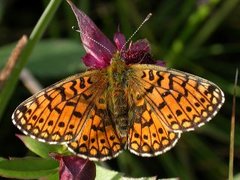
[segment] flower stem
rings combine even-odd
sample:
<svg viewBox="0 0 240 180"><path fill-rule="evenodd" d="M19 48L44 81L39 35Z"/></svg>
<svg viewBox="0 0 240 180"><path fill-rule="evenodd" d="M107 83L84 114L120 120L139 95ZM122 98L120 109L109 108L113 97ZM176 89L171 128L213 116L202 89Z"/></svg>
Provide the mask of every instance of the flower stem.
<svg viewBox="0 0 240 180"><path fill-rule="evenodd" d="M231 123L230 140L229 157L229 167L228 178L229 180L233 180L234 174L233 175L234 169L234 142L235 136L234 138L235 134L235 122L236 106L236 89L238 81L238 69L236 69L235 81L235 85L233 91L233 95L232 110Z"/></svg>

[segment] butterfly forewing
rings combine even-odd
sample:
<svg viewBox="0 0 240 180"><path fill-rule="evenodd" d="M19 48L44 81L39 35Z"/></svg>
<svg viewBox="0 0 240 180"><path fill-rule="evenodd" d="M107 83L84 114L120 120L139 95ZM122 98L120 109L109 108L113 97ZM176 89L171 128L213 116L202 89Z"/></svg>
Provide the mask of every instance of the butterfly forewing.
<svg viewBox="0 0 240 180"><path fill-rule="evenodd" d="M80 131L83 127L88 116L88 112L89 112L93 103L93 99L95 99L98 94L96 91L101 91L106 88L107 83L106 74L94 71L90 71L88 72L72 76L49 87L41 91L25 101L19 105L16 109L13 114L13 120L14 124L26 134L41 141L45 141L51 143L64 143L69 142L75 139L78 135Z"/></svg>
<svg viewBox="0 0 240 180"><path fill-rule="evenodd" d="M133 72L131 76L130 82L136 84L133 88L138 90L139 96L144 98L144 103L149 105L151 109L155 114L157 118L174 132L180 132L192 130L196 127L203 125L207 121L213 118L224 102L224 95L220 88L219 88L214 84L202 78L183 72L163 67L151 65L132 65Z"/></svg>

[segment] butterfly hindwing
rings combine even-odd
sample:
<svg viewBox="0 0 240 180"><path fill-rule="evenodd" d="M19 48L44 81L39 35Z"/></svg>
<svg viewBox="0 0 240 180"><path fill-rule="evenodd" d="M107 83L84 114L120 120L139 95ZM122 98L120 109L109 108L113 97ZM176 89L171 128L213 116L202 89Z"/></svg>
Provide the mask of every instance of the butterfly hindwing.
<svg viewBox="0 0 240 180"><path fill-rule="evenodd" d="M69 150L80 156L94 160L104 160L109 159L118 155L120 151L124 148L125 144L122 138L118 135L113 121L108 111L106 94L103 93L96 98L93 106L88 114L86 123L79 134L76 140L68 145Z"/></svg>
<svg viewBox="0 0 240 180"><path fill-rule="evenodd" d="M139 97L139 89L129 96L132 100L131 109L132 111L130 117L131 127L129 127L128 142L128 149L133 153L138 155L147 157L151 156L155 156L163 153L172 148L176 143L180 137L180 133L176 133L172 131L162 122L157 115L156 111L152 108L147 99L143 96Z"/></svg>
<svg viewBox="0 0 240 180"><path fill-rule="evenodd" d="M151 65L132 65L131 67L133 72L130 79L130 83L135 83L134 89L139 89L139 97L143 96L146 101L154 112L155 112L158 119L168 127L175 132L179 132L192 130L196 127L203 125L207 121L213 118L222 105L224 101L224 95L222 91L214 84L204 79L190 74L175 70L159 66Z"/></svg>

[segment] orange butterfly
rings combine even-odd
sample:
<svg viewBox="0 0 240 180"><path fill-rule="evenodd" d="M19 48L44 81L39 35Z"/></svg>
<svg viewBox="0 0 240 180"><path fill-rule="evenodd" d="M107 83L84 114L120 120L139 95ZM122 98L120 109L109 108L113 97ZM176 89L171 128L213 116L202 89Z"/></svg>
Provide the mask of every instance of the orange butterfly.
<svg viewBox="0 0 240 180"><path fill-rule="evenodd" d="M84 158L88 158L92 160L105 160L117 156L121 150L128 149L133 153L140 156L155 156L165 152L174 146L180 137L182 132L194 130L213 118L216 114L224 102L224 95L220 88L211 82L202 78L183 72L157 65L147 64L138 64L130 63L136 60L147 61L151 60L149 55L146 41L142 41L132 45L128 50L116 51L108 61L103 61L104 65L99 61L93 60L89 53L85 57L85 63L93 62L95 69L89 70L87 72L75 75L54 84L31 97L18 106L12 116L14 124L26 134L40 141L52 144L64 144L68 146L69 150ZM115 41L118 50L123 47L121 41L122 36L118 36ZM99 55L100 52L95 48L96 44L88 44L88 49L95 49L95 54ZM82 16L85 15L72 4L70 4L75 13L81 13ZM84 41L85 45L93 41L87 41L86 34ZM101 49L101 53L106 56L110 56L105 52ZM99 33L95 26L94 28L95 32ZM87 23L92 23L88 18ZM82 27L81 21L78 26ZM107 44L105 39L103 45Z"/></svg>

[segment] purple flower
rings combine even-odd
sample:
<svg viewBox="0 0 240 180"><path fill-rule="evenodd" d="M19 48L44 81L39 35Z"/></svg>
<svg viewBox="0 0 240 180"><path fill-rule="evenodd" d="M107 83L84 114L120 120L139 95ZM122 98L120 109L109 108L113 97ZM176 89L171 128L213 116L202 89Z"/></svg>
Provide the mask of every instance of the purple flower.
<svg viewBox="0 0 240 180"><path fill-rule="evenodd" d="M57 154L53 153L49 154L55 159L59 161L60 165L59 166L59 179L62 180L66 180L70 179L74 180L81 179L85 179L94 180L96 175L96 167L94 163L93 162L86 159L81 158L77 156L64 156Z"/></svg>
<svg viewBox="0 0 240 180"><path fill-rule="evenodd" d="M125 36L121 33L119 31L115 33L114 37L114 41L115 45L103 34L95 24L85 13L80 10L69 0L67 0L73 11L77 19L80 32L81 39L84 47L87 53L83 58L83 61L86 66L95 69L101 69L106 67L111 64L111 60L114 54L118 51L121 53L121 57L125 60L126 64L135 64L133 63L150 64L163 65L163 63L158 62L154 61L150 53L150 46L149 42L145 39L139 40L133 43L131 41L128 47L126 47L126 41Z"/></svg>

